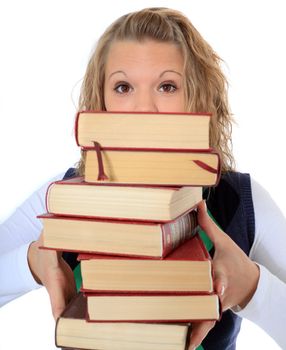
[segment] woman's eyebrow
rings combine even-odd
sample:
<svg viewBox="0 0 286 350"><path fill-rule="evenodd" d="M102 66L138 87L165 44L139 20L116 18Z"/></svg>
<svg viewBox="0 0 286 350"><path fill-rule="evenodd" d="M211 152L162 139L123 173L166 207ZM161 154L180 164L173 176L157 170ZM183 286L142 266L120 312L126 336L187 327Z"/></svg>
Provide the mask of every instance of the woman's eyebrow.
<svg viewBox="0 0 286 350"><path fill-rule="evenodd" d="M180 76L181 76L183 75L179 72L174 70L167 70L163 71L162 73L160 73L159 77L161 78L165 73L169 73L169 72L177 74Z"/></svg>
<svg viewBox="0 0 286 350"><path fill-rule="evenodd" d="M115 74L120 73L126 76L127 78L127 75L124 71L120 70L113 72L109 75L108 80Z"/></svg>

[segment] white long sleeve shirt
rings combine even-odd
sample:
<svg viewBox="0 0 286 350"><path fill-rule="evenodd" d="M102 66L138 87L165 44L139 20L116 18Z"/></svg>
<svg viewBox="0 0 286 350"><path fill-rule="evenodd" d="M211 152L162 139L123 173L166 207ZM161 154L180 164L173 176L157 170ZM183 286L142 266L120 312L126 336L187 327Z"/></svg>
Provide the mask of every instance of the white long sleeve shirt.
<svg viewBox="0 0 286 350"><path fill-rule="evenodd" d="M286 335L285 331L286 317L286 219L270 196L258 183L251 179L252 194L255 214L255 236L253 245L250 252L250 258L260 266L260 277L257 289L251 300L244 309L235 312L240 316L248 319L260 326L284 349L286 349ZM59 176L51 180L30 196L0 227L0 306L29 291L41 287L34 280L29 268L27 260L27 251L30 243L38 238L42 229L41 221L35 217L46 211L45 204L45 197L47 188L51 181L61 179L64 175L59 173Z"/></svg>

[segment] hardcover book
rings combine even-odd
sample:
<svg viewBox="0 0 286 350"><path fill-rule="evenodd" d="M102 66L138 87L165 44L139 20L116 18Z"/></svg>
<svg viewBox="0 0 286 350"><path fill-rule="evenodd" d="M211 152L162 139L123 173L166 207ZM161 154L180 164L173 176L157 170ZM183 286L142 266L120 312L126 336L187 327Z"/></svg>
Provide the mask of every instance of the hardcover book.
<svg viewBox="0 0 286 350"><path fill-rule="evenodd" d="M123 220L100 219L90 218L79 218L47 214L38 216L41 220L43 224L43 231L44 247L51 249L55 249L64 251L85 252L90 252L104 254L136 256L155 258L163 258L197 232L198 227L196 211L194 210L186 214L180 216L173 220L164 223Z"/></svg>
<svg viewBox="0 0 286 350"><path fill-rule="evenodd" d="M110 322L106 323L87 322L85 318L87 310L86 307L86 298L80 292L70 303L56 323L55 338L56 346L59 347L78 349L125 350L185 350L188 340L190 328L190 324L164 324L154 323L150 324L146 323L114 323Z"/></svg>
<svg viewBox="0 0 286 350"><path fill-rule="evenodd" d="M101 181L102 171L109 182L127 184L136 184L162 185L197 186L215 186L219 180L220 174L220 161L218 153L211 150L204 152L192 150L182 150L174 149L170 150L134 149L122 149L100 148L98 145L93 148L85 149L86 156L84 181L95 183Z"/></svg>
<svg viewBox="0 0 286 350"><path fill-rule="evenodd" d="M206 113L205 114L183 113L166 113L128 112L84 111L77 114L75 126L75 135L77 144L82 147L88 147L93 146L95 141L103 147L151 148L199 149L209 149L209 127L211 115Z"/></svg>
<svg viewBox="0 0 286 350"><path fill-rule="evenodd" d="M183 187L175 186L171 187L159 186L137 186L109 184L102 183L98 184L89 184L85 182L82 177L53 182L48 188L46 196L46 203L47 211L52 214L82 217L92 217L156 221L167 221L172 220L185 213L191 211L202 199L202 188L187 186Z"/></svg>
<svg viewBox="0 0 286 350"><path fill-rule="evenodd" d="M105 292L116 293L120 292L129 293L139 292L150 293L156 292L165 293L174 293L178 294L191 293L208 294L213 292L213 281L211 259L205 247L198 234L188 240L176 249L164 259L159 260L97 255L87 254L80 254L78 258L80 260L82 279L82 290L86 292Z"/></svg>
<svg viewBox="0 0 286 350"><path fill-rule="evenodd" d="M87 300L87 318L89 321L106 322L189 322L201 320L218 320L220 317L220 310L219 299L216 294L200 295L199 293L186 295L178 294L167 294L153 293L155 294L139 293L134 294L126 293L118 294L108 293L85 293Z"/></svg>

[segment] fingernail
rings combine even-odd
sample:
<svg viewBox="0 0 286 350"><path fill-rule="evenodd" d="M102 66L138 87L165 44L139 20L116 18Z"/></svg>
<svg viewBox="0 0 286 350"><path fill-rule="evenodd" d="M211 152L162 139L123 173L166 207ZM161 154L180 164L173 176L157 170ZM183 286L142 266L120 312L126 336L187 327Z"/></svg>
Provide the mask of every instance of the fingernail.
<svg viewBox="0 0 286 350"><path fill-rule="evenodd" d="M225 292L225 287L226 286L222 285L220 293L220 296L223 296Z"/></svg>
<svg viewBox="0 0 286 350"><path fill-rule="evenodd" d="M189 350L196 350L197 346L191 345L190 345L188 349Z"/></svg>
<svg viewBox="0 0 286 350"><path fill-rule="evenodd" d="M188 350L196 350L197 346L198 345L189 344Z"/></svg>
<svg viewBox="0 0 286 350"><path fill-rule="evenodd" d="M207 210L206 200L203 200L204 205L204 209Z"/></svg>

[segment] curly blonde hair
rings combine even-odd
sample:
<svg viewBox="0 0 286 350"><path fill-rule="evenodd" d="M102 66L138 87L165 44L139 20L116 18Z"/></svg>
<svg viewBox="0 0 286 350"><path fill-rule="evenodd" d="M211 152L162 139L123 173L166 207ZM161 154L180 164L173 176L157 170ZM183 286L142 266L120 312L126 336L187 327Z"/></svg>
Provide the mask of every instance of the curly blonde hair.
<svg viewBox="0 0 286 350"><path fill-rule="evenodd" d="M117 41L129 40L142 41L149 39L161 42L174 43L180 47L184 58L184 80L186 108L186 112L207 112L212 113L210 129L210 145L218 151L221 157L222 171L234 170L235 161L232 152L232 144L231 137L233 121L228 102L228 84L221 68L221 60L192 24L187 17L178 11L166 8L148 8L124 15L111 24L103 34L98 42L96 48L89 61L82 85L79 101L79 110L105 110L104 95L105 66L110 46ZM78 168L80 174L84 174L84 155L83 152Z"/></svg>

